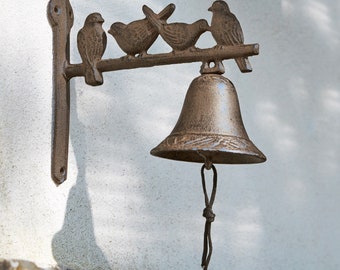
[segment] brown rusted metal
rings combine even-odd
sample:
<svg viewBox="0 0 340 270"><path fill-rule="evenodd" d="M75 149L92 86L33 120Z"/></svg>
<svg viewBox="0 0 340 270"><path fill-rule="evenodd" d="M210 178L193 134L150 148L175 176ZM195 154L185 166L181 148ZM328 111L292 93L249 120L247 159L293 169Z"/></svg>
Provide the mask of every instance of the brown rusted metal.
<svg viewBox="0 0 340 270"><path fill-rule="evenodd" d="M208 10L212 12L211 26L204 18L190 24L179 22L167 24L167 20L175 10L175 4L170 4L157 14L145 4L142 8L146 18L126 24L117 21L110 26L109 32L126 55L115 59L102 59L107 45L107 37L102 25L104 21L100 13L91 13L86 19L77 36L77 47L83 63L75 64L70 63L69 35L73 24L73 12L69 0L50 0L48 7L48 18L53 31L53 119L52 160L51 171L53 180L58 186L67 179L67 169L69 134L70 102L70 91L69 80L74 77L83 76L87 84L95 86L103 84L103 72L128 69L194 62L202 62L200 76L193 80L188 90L178 122L169 136L151 151L152 155L175 160L204 163L201 172L206 204L203 215L206 219L202 265L203 269L207 270L212 252L212 245L210 231L215 215L212 210L217 184L217 173L213 163L234 164L261 163L267 158L250 140L243 124L236 90L231 82L222 75L225 71L222 61L234 58L241 72L252 72L248 57L259 54L259 44L244 44L243 34L239 21L231 12L226 2L222 0L216 0ZM159 34L172 49L171 53L147 54L148 50L155 41ZM209 30L217 44L212 48L197 48L196 44L201 35ZM210 200L207 194L203 170L212 168L214 172L213 190Z"/></svg>
<svg viewBox="0 0 340 270"><path fill-rule="evenodd" d="M170 135L155 148L151 152L152 155L169 159L210 164L210 163L231 164L243 164L264 162L266 158L263 154L250 140L244 127L241 115L237 93L231 81L219 74L204 74L193 80L190 86L185 99L182 110L176 125Z"/></svg>
<svg viewBox="0 0 340 270"><path fill-rule="evenodd" d="M201 19L191 24L179 22L167 24L166 20L171 16L175 9L175 4L170 4L157 14L144 4L143 8L146 18L134 21L128 24L117 22L111 25L109 32L114 38L119 46L127 55L114 59L102 59L106 46L106 34L102 28L103 18L99 13L92 13L86 18L83 28L79 30L77 40L78 49L83 63L73 64L69 63L69 36L73 23L73 13L69 0L50 0L48 7L48 16L53 32L53 76L54 106L52 152L52 164L51 168L53 181L58 185L65 181L67 176L67 169L69 130L70 97L69 80L76 76L83 76L87 84L95 86L103 83L102 73L110 71L195 62L203 62L202 69L203 77L209 73L224 74L222 60L234 58L242 72L250 72L251 68L247 57L259 54L259 44L243 44L243 34L236 17L232 14L224 1L216 0L210 9L213 13L210 27L205 19ZM164 41L170 45L173 51L169 53L147 54L147 50L151 47L158 35L162 37ZM218 44L212 48L196 48L195 44L204 31L211 31L213 37ZM207 68L211 62L215 63L215 67ZM236 40L229 38L235 35L236 30ZM244 66L238 63L248 61ZM221 35L226 37L221 40Z"/></svg>
<svg viewBox="0 0 340 270"><path fill-rule="evenodd" d="M166 21L159 18L157 16L150 8L145 5L143 7L143 11L147 18L153 26L157 29L159 33L167 44L173 49L173 52L184 51L189 50L193 51L196 49L195 45L199 37L210 28L206 20L201 19L191 24L183 23L178 22L169 24Z"/></svg>
<svg viewBox="0 0 340 270"><path fill-rule="evenodd" d="M101 72L97 68L97 63L99 63L105 51L107 43L107 38L105 33L102 27L104 20L100 13L93 13L88 15L85 21L83 28L78 32L77 39L77 43L79 52L83 62L84 68L84 74L86 83L93 86L99 85L103 84L103 78Z"/></svg>
<svg viewBox="0 0 340 270"><path fill-rule="evenodd" d="M120 70L140 68L184 63L199 62L213 62L217 59L224 60L232 59L239 56L253 56L259 54L259 44L246 44L248 45L228 46L224 46L220 48L214 48L202 49L191 52L184 52L180 54L167 53L153 54L148 54L142 57L137 57L129 58L125 57L110 59L104 59L97 63L97 67L99 71L104 72L116 71ZM70 64L65 67L65 75L70 79L73 77L84 76L84 68L83 64Z"/></svg>
<svg viewBox="0 0 340 270"><path fill-rule="evenodd" d="M230 12L228 4L224 1L219 0L214 2L208 10L213 13L211 24L211 32L214 38L217 43L217 47L226 46L230 46L239 45L244 43L244 38L242 29L240 24L238 20L234 14ZM236 57L235 60L241 72L251 72L252 68L249 61L247 57Z"/></svg>
<svg viewBox="0 0 340 270"><path fill-rule="evenodd" d="M69 34L73 24L73 13L72 8L68 0L51 0L48 5L47 14L53 33L53 108L52 149L52 154L51 173L53 181L58 185L62 183L66 180L67 176L68 150L69 138L69 125L70 103L70 94L69 81L64 74L64 68L68 65L70 57L69 50Z"/></svg>
<svg viewBox="0 0 340 270"><path fill-rule="evenodd" d="M158 29L146 18L140 20L134 21L128 24L125 24L121 22L116 22L112 24L108 32L114 37L117 43L122 50L127 54L128 58L132 58L136 56L143 56L147 54L147 51L155 41L159 34ZM170 4L162 10L159 14L155 15L156 19L162 21L167 19L171 16L175 9L175 4Z"/></svg>

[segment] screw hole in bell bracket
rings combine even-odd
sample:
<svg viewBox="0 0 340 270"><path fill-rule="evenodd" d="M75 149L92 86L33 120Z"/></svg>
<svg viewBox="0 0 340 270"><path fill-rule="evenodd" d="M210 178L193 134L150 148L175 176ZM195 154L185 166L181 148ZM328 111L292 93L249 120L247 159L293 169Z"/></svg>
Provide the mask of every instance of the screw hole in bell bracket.
<svg viewBox="0 0 340 270"><path fill-rule="evenodd" d="M200 73L203 74L219 74L221 75L225 73L225 69L223 64L221 60L210 60L208 61L204 61L201 66Z"/></svg>

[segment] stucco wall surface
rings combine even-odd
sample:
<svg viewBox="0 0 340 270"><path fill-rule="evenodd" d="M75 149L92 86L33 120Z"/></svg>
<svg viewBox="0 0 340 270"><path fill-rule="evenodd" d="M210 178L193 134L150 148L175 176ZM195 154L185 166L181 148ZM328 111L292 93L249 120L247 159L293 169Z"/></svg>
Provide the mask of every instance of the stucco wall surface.
<svg viewBox="0 0 340 270"><path fill-rule="evenodd" d="M33 261L41 267L60 265L76 270L125 269L200 269L204 222L202 215L204 200L200 179L200 165L155 158L148 152L169 134L177 121L188 86L199 73L200 63L178 65L105 73L103 86L88 87L82 77L71 80L71 118L68 180L57 188L50 178L52 100L52 33L46 17L47 1L2 0L0 10L0 159L0 257ZM340 99L339 50L340 2L331 0L302 0L246 1L228 0L230 7L242 24L246 43L260 43L260 55L250 58L254 72L242 75L233 61L225 61L226 76L233 82L238 92L244 124L251 139L267 156L268 162L256 165L218 165L219 180L214 209L217 218L212 225L213 253L209 269L340 270L339 244L340 240L340 139ZM144 3L157 12L170 3L162 0L97 1L71 0L75 18L71 36L71 61L78 64L80 60L76 45L76 35L88 14L97 11L105 18L105 31L115 21L129 22L144 17L141 8ZM207 11L213 1L194 0L174 1L176 9L169 21L193 22L201 18L211 21L211 13ZM104 58L124 56L112 37L108 35L108 47ZM205 33L196 45L205 49L215 44L210 33ZM151 49L150 53L169 52L170 48L159 38Z"/></svg>

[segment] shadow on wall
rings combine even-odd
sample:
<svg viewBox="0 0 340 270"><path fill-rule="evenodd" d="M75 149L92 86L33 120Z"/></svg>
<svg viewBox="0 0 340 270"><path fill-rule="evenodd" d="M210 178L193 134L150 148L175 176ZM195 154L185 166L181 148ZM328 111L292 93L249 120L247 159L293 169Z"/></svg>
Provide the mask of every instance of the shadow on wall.
<svg viewBox="0 0 340 270"><path fill-rule="evenodd" d="M89 270L93 269L98 270L110 270L111 268L104 254L97 244L94 232L92 212L91 207L86 180L86 162L84 158L86 151L86 139L82 135L84 130L84 126L78 119L76 107L76 97L75 90L71 92L72 107L71 112L71 127L76 132L70 132L78 169L78 174L76 183L70 190L66 206L64 222L62 229L54 235L52 242L52 250L54 258L59 266L74 270L86 269ZM74 136L71 136L76 133L77 142L73 141ZM75 88L71 87L72 90Z"/></svg>

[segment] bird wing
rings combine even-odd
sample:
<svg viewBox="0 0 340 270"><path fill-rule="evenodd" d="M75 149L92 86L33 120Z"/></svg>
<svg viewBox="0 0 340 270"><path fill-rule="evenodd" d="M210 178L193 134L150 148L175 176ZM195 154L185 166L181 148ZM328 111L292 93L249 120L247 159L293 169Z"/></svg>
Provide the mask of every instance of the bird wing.
<svg viewBox="0 0 340 270"><path fill-rule="evenodd" d="M105 33L101 27L93 27L83 28L78 32L77 39L77 43L79 52L82 59L84 63L88 64L93 65L94 61L99 61L103 55L105 51L107 43L107 38Z"/></svg>
<svg viewBox="0 0 340 270"><path fill-rule="evenodd" d="M230 13L228 15L224 15L222 19L216 21L221 22L214 26L215 29L214 36L218 44L225 45L232 45L243 44L244 40L243 38L243 34L241 26L234 14Z"/></svg>
<svg viewBox="0 0 340 270"><path fill-rule="evenodd" d="M107 37L105 32L103 30L102 35L102 50L100 58L102 58L103 55L106 49L107 43Z"/></svg>
<svg viewBox="0 0 340 270"><path fill-rule="evenodd" d="M225 35L229 45L233 45L242 44L244 43L244 39L242 29L240 24L238 20L234 14L230 13L226 21L227 26L225 29Z"/></svg>
<svg viewBox="0 0 340 270"><path fill-rule="evenodd" d="M164 24L161 33L160 33L167 43L177 46L187 42L190 37L190 33L188 25L184 23L172 23L170 24Z"/></svg>
<svg viewBox="0 0 340 270"><path fill-rule="evenodd" d="M83 29L82 29L78 32L77 39L77 45L79 53L83 62L84 63L88 63L88 58L86 46L86 36Z"/></svg>
<svg viewBox="0 0 340 270"><path fill-rule="evenodd" d="M102 30L101 25L99 25L95 27L91 27L91 28L87 37L87 44L86 49L89 60L92 64L95 61L99 61L102 57L104 53L106 46L107 42L107 38L105 32Z"/></svg>
<svg viewBox="0 0 340 270"><path fill-rule="evenodd" d="M153 25L146 19L142 19L144 20L135 21L133 25L130 25L127 35L129 35L128 39L133 40L134 43L138 44L143 42L151 35L157 35L157 31Z"/></svg>

